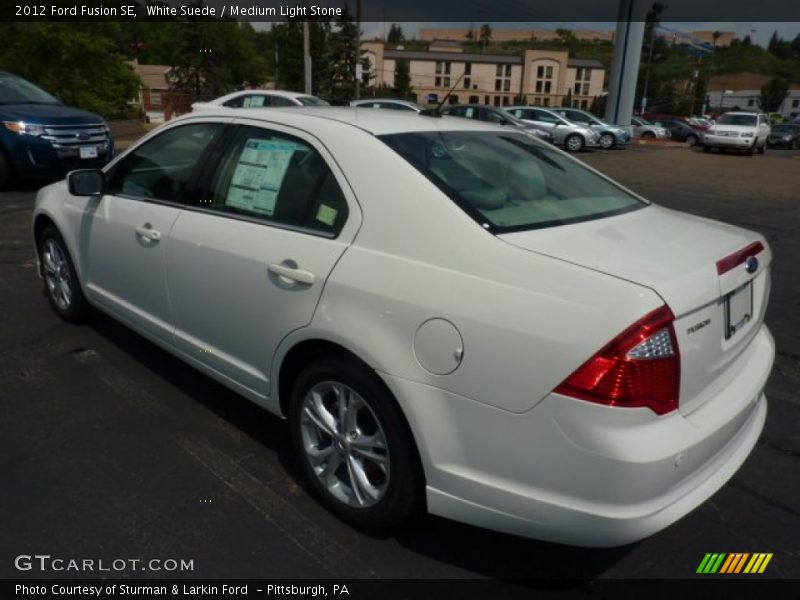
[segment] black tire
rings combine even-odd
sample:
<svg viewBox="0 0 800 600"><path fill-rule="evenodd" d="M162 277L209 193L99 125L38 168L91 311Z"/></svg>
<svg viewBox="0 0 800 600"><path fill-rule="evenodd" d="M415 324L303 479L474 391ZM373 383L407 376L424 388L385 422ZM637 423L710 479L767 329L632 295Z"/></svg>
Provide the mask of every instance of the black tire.
<svg viewBox="0 0 800 600"><path fill-rule="evenodd" d="M708 153L712 152L711 151L711 147L706 145L703 145L703 152Z"/></svg>
<svg viewBox="0 0 800 600"><path fill-rule="evenodd" d="M756 149L757 141L754 140L753 144L748 148L745 151L746 154L751 156L755 154Z"/></svg>
<svg viewBox="0 0 800 600"><path fill-rule="evenodd" d="M616 144L616 140L613 134L609 133L603 133L599 139L599 144L601 148L606 150L613 148Z"/></svg>
<svg viewBox="0 0 800 600"><path fill-rule="evenodd" d="M758 148L758 153L763 155L764 154L765 154L767 144L765 143L759 147Z"/></svg>
<svg viewBox="0 0 800 600"><path fill-rule="evenodd" d="M42 265L42 274L44 278L44 292L51 307L57 315L66 321L73 323L83 322L89 314L89 306L82 291L73 262L62 237L55 227L48 225L42 231L38 240L39 257ZM69 294L64 293L66 289L64 284L68 285Z"/></svg>
<svg viewBox="0 0 800 600"><path fill-rule="evenodd" d="M343 520L357 527L372 531L381 531L394 527L419 511L424 504L424 479L412 435L397 403L376 374L353 360L334 356L325 356L314 361L299 373L292 388L289 415L292 444L302 478L312 493L332 512ZM306 412L305 403L312 389L323 390L331 384L345 386L356 393L369 409L357 409L358 419L345 426L339 423L340 419L334 418L336 428L344 430L344 436L337 432L335 437L324 432ZM372 505L356 506L333 494L349 495L351 503L357 501L355 489L360 486L347 486L345 479L352 481L352 472L348 468L348 460L355 460L369 481L383 482L384 488L379 498ZM376 438L382 433L388 458L382 471L377 463L363 458L353 449L358 447L354 440ZM340 483L332 492L321 480L311 463L307 447L321 453L328 450L328 459L318 460L317 466L323 473L333 464L329 478ZM319 393L325 407L336 405L335 413L342 398L331 391ZM382 452L375 445L370 451L373 456ZM348 394L348 403L353 402L353 394Z"/></svg>
<svg viewBox="0 0 800 600"><path fill-rule="evenodd" d="M13 171L9 161L4 154L2 150L0 150L0 191L2 191L10 188L14 177Z"/></svg>
<svg viewBox="0 0 800 600"><path fill-rule="evenodd" d="M564 146L567 151L576 153L582 151L585 145L584 138L579 134L570 134L564 141Z"/></svg>
<svg viewBox="0 0 800 600"><path fill-rule="evenodd" d="M686 142L688 146L692 147L696 146L699 140L699 139L696 135L690 134L685 138L685 142Z"/></svg>

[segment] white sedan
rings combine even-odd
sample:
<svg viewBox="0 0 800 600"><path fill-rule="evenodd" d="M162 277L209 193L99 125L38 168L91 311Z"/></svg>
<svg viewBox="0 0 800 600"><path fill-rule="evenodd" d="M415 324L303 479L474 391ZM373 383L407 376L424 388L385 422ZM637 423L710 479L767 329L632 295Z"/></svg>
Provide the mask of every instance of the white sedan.
<svg viewBox="0 0 800 600"><path fill-rule="evenodd" d="M309 106L329 106L327 102L315 96L296 92L279 90L243 90L228 94L207 102L197 102L192 104L192 111L199 110L217 109L221 107L232 108L255 108L278 107Z"/></svg>
<svg viewBox="0 0 800 600"><path fill-rule="evenodd" d="M557 149L509 128L465 119L345 109L203 111L177 119L149 135L102 170L82 170L38 192L32 227L46 293L54 312L71 322L83 319L90 307L106 312L222 383L288 421L294 450L308 488L344 521L367 528L387 528L422 510L496 530L576 545L613 546L641 539L673 523L715 493L746 460L764 425L768 405L763 390L774 359L774 343L763 321L770 287L770 248L759 233L657 207Z"/></svg>

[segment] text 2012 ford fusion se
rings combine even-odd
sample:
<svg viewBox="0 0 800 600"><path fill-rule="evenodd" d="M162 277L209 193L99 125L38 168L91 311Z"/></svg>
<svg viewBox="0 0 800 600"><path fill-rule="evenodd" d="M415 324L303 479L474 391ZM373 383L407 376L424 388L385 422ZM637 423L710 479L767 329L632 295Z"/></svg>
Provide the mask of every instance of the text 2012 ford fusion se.
<svg viewBox="0 0 800 600"><path fill-rule="evenodd" d="M102 170L77 171L38 193L32 230L49 301L57 314L70 321L82 318L90 306L108 313L207 374L288 421L299 464L311 490L339 517L364 528L386 528L421 510L504 532L578 545L612 546L643 538L678 520L718 490L744 462L762 430L768 408L763 390L774 359L774 343L763 321L770 287L770 248L759 234L655 206L560 151L514 130L464 119L350 109L204 110L161 127Z"/></svg>

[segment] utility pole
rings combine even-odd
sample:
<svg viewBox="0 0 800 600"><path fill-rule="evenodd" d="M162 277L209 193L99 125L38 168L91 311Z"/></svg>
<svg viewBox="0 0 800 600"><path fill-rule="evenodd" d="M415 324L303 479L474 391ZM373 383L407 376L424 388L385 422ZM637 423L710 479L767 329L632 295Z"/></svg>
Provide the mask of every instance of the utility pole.
<svg viewBox="0 0 800 600"><path fill-rule="evenodd" d="M310 39L309 22L305 19L303 22L303 45L304 67L304 90L305 94L310 95L312 94L312 66L310 52ZM306 15L308 12L308 0L305 1Z"/></svg>
<svg viewBox="0 0 800 600"><path fill-rule="evenodd" d="M648 54L648 58L645 73L645 79L643 87L643 91L641 101L641 106L640 115L644 117L648 101L648 92L650 71L652 62L653 52L653 48L655 43L656 33L656 24L655 21L652 25Z"/></svg>
<svg viewBox="0 0 800 600"><path fill-rule="evenodd" d="M635 88L638 75L646 14L645 0L620 0L617 27L614 39L614 52L612 60L610 81L605 116L608 122L625 126L630 125L635 99Z"/></svg>
<svg viewBox="0 0 800 600"><path fill-rule="evenodd" d="M360 46L361 42L361 0L357 0L356 19L356 47L355 51L356 55L355 68L355 100L360 100L360 95L361 79L362 75L361 54Z"/></svg>

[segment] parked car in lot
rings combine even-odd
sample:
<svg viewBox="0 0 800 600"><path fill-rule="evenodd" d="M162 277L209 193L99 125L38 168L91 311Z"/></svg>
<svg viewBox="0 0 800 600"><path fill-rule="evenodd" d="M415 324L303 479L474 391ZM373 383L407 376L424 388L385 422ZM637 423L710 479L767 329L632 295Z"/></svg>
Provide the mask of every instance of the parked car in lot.
<svg viewBox="0 0 800 600"><path fill-rule="evenodd" d="M371 99L355 100L350 102L350 106L364 108L372 108L408 111L419 113L425 108L413 102L401 99L379 98L373 98Z"/></svg>
<svg viewBox="0 0 800 600"><path fill-rule="evenodd" d="M192 110L201 110L221 107L238 108L290 107L295 106L329 106L327 102L315 96L296 92L277 90L244 90L225 95L207 102L197 102L192 104Z"/></svg>
<svg viewBox="0 0 800 600"><path fill-rule="evenodd" d="M766 240L757 233L655 206L563 152L513 127L387 111L329 109L218 109L189 114L158 128L102 170L80 170L38 192L31 229L49 304L64 320L79 321L90 307L101 309L218 381L288 420L296 463L309 488L333 512L356 526L385 529L425 506L432 513L510 533L587 546L623 545L662 529L700 505L736 472L758 440L767 411L763 389L774 359L774 343L764 323L772 255Z"/></svg>
<svg viewBox="0 0 800 600"><path fill-rule="evenodd" d="M624 147L630 142L631 134L626 128L604 122L590 113L578 109L570 108L553 108L552 111L571 121L593 129L600 133L599 146L605 149L609 149L615 147Z"/></svg>
<svg viewBox="0 0 800 600"><path fill-rule="evenodd" d="M440 114L448 116L467 118L510 127L553 144L554 139L552 134L541 124L522 121L504 109L485 105L471 104L452 105L441 108Z"/></svg>
<svg viewBox="0 0 800 600"><path fill-rule="evenodd" d="M703 134L699 131L693 128L685 121L673 120L658 120L653 123L669 131L671 139L686 143L690 146L694 146L703 140Z"/></svg>
<svg viewBox="0 0 800 600"><path fill-rule="evenodd" d="M588 127L572 122L553 112L539 107L513 106L506 109L510 114L524 122L547 128L553 136L554 143L561 146L571 152L578 152L587 147L595 147L599 146L600 133Z"/></svg>
<svg viewBox="0 0 800 600"><path fill-rule="evenodd" d="M767 139L767 146L771 148L774 147L786 147L791 149L800 150L800 124L784 124L771 126L771 132Z"/></svg>
<svg viewBox="0 0 800 600"><path fill-rule="evenodd" d="M667 129L649 122L645 119L640 117L632 117L631 122L633 132L633 136L645 139L667 139L671 137L670 133Z"/></svg>
<svg viewBox="0 0 800 600"><path fill-rule="evenodd" d="M713 123L709 120L702 117L690 117L686 119L687 124L694 129L701 132L705 132L713 126Z"/></svg>
<svg viewBox="0 0 800 600"><path fill-rule="evenodd" d="M104 119L96 114L65 105L57 98L27 80L7 72L0 71L0 189L7 187L15 177L23 179L51 179L62 177L69 170L82 167L103 166L113 156L114 148L113 138Z"/></svg>
<svg viewBox="0 0 800 600"><path fill-rule="evenodd" d="M755 152L764 153L767 146L770 130L768 117L761 113L737 112L728 112L720 117L713 128L706 132L703 141L703 148L705 152L709 152L714 148L721 150L731 149L745 152L751 155Z"/></svg>

